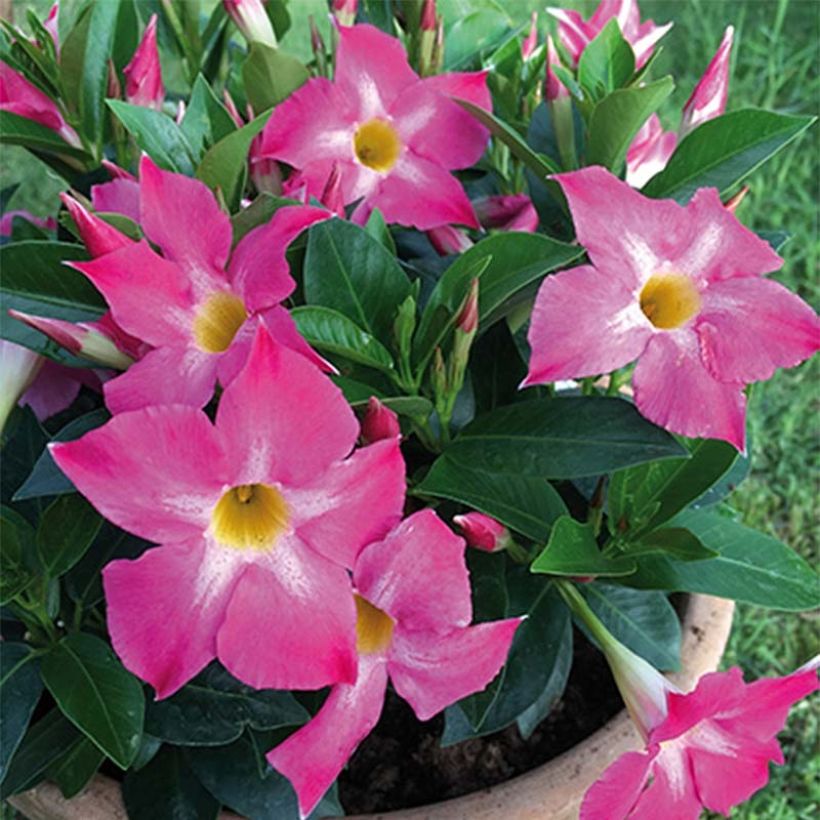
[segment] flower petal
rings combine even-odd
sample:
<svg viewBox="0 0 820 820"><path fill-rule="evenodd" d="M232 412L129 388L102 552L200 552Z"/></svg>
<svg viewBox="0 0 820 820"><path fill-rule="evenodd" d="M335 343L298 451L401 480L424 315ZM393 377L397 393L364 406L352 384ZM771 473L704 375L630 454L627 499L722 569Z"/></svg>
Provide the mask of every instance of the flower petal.
<svg viewBox="0 0 820 820"><path fill-rule="evenodd" d="M106 424L73 441L51 444L49 448L57 464L87 499L107 518L124 529L149 540L160 542L185 540L200 535L208 526L212 508L220 496L226 471L223 452L217 433L205 414L188 406L153 407L117 415Z"/></svg>
<svg viewBox="0 0 820 820"><path fill-rule="evenodd" d="M321 370L331 373L338 373L335 367L312 348L300 333L289 311L281 306L275 306L261 314L264 323L272 338L277 342L300 354Z"/></svg>
<svg viewBox="0 0 820 820"><path fill-rule="evenodd" d="M254 688L315 689L339 682L353 682L356 677L355 626L356 615L350 580L345 570L310 550L293 537L282 536L265 562L248 564L233 594L217 638L218 657L231 673Z"/></svg>
<svg viewBox="0 0 820 820"><path fill-rule="evenodd" d="M684 436L716 438L728 441L741 451L745 449L745 398L741 382L719 382L708 371L701 360L696 335L690 330L680 330L673 333L662 332L653 336L639 360L633 376L635 402L640 412L651 421L666 429Z"/></svg>
<svg viewBox="0 0 820 820"><path fill-rule="evenodd" d="M625 753L606 769L603 774L586 792L580 810L579 820L626 820L638 800L648 778L651 765L657 753L657 747L646 751Z"/></svg>
<svg viewBox="0 0 820 820"><path fill-rule="evenodd" d="M526 385L606 373L628 364L642 353L653 334L650 324L642 312L636 295L617 278L603 274L593 267L583 266L545 277L538 293L532 315L528 338L532 351Z"/></svg>
<svg viewBox="0 0 820 820"><path fill-rule="evenodd" d="M34 380L20 399L20 404L30 406L38 420L43 421L69 407L78 396L84 378L93 377L93 371L64 366L47 359L42 364Z"/></svg>
<svg viewBox="0 0 820 820"><path fill-rule="evenodd" d="M106 183L95 185L91 187L92 204L96 212L115 213L124 215L136 222L140 223L140 186L136 180L118 178Z"/></svg>
<svg viewBox="0 0 820 820"><path fill-rule="evenodd" d="M387 673L383 658L377 655L365 655L360 658L358 676L354 685L340 684L334 686L320 710L312 720L267 754L267 761L291 782L298 797L301 818L307 818L336 779L360 743L375 727L381 714L387 682Z"/></svg>
<svg viewBox="0 0 820 820"><path fill-rule="evenodd" d="M635 807L628 820L698 820L701 815L701 804L693 780L690 762L685 749L676 747L662 750L654 760L650 769L651 783L641 794Z"/></svg>

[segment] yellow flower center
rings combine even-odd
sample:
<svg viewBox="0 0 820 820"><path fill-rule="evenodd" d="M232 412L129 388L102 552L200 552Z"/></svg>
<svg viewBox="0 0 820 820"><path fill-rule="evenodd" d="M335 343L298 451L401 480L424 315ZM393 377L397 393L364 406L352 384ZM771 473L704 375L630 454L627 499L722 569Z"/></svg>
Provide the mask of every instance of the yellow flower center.
<svg viewBox="0 0 820 820"><path fill-rule="evenodd" d="M353 145L356 156L361 163L367 167L382 173L389 171L397 160L401 150L401 142L395 129L386 121L379 119L372 119L359 127L356 131L353 138Z"/></svg>
<svg viewBox="0 0 820 820"><path fill-rule="evenodd" d="M220 353L228 349L238 331L247 318L246 309L241 299L231 293L220 292L212 294L200 307L193 322L194 337L198 346L203 350L210 353Z"/></svg>
<svg viewBox="0 0 820 820"><path fill-rule="evenodd" d="M700 296L692 280L685 275L674 273L667 274L656 274L649 279L641 291L639 299L641 309L654 326L663 329L679 328L700 310Z"/></svg>
<svg viewBox="0 0 820 820"><path fill-rule="evenodd" d="M276 539L289 527L289 509L284 499L278 490L268 485L260 483L236 486L225 492L213 510L211 527L214 536L223 545L237 549L264 550L271 549L275 544Z"/></svg>
<svg viewBox="0 0 820 820"><path fill-rule="evenodd" d="M357 637L357 651L361 654L370 654L380 652L386 649L390 644L395 623L392 618L384 612L370 603L359 595L354 595L357 613L356 633Z"/></svg>

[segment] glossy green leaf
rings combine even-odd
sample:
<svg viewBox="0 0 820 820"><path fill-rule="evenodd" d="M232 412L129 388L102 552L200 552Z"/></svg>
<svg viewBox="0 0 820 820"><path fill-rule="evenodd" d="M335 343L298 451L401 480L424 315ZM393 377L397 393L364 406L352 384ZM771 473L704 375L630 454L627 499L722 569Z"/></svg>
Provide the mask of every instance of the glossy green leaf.
<svg viewBox="0 0 820 820"><path fill-rule="evenodd" d="M298 201L273 195L263 192L258 195L249 206L241 210L231 218L234 245L238 244L241 239L254 229L269 222L273 216L280 208L288 206L299 205Z"/></svg>
<svg viewBox="0 0 820 820"><path fill-rule="evenodd" d="M21 145L35 150L82 159L87 159L85 152L68 144L54 131L40 124L28 119L4 110L0 112L0 143L11 145Z"/></svg>
<svg viewBox="0 0 820 820"><path fill-rule="evenodd" d="M14 510L4 505L0 510L0 538L2 538L2 550L0 550L0 605L5 605L29 587L37 575L28 558L34 554L34 530L30 523Z"/></svg>
<svg viewBox="0 0 820 820"><path fill-rule="evenodd" d="M5 778L10 763L25 733L34 710L39 700L43 687L39 671L39 662L33 650L27 644L4 641L0 655L0 782ZM6 548L5 538L2 547Z"/></svg>
<svg viewBox="0 0 820 820"><path fill-rule="evenodd" d="M464 70L470 67L479 67L478 62L482 55L490 52L510 33L513 23L508 13L501 4L490 0L473 0L469 4L449 2L439 4L444 17L446 34L445 65L447 70Z"/></svg>
<svg viewBox="0 0 820 820"><path fill-rule="evenodd" d="M633 75L635 68L635 58L632 48L622 35L617 19L612 18L592 41L584 48L578 63L578 80L590 100L597 101L626 84Z"/></svg>
<svg viewBox="0 0 820 820"><path fill-rule="evenodd" d="M618 173L624 164L628 147L639 130L651 114L655 112L674 88L672 77L666 77L643 86L619 89L608 95L595 106L589 118L589 140L587 158L587 165L602 165Z"/></svg>
<svg viewBox="0 0 820 820"><path fill-rule="evenodd" d="M15 492L25 480L31 469L31 465L38 459L49 439L30 407L26 406L14 409L2 433L2 469L0 469L0 498L5 505L11 502ZM15 515L21 515L31 523L36 524L44 506L38 499L15 504ZM0 560L4 551L0 550ZM36 554L33 547L32 555Z"/></svg>
<svg viewBox="0 0 820 820"><path fill-rule="evenodd" d="M691 531L681 527L669 527L650 531L636 541L623 545L628 556L633 558L639 555L659 552L681 561L704 560L715 557L719 554L705 546Z"/></svg>
<svg viewBox="0 0 820 820"><path fill-rule="evenodd" d="M477 418L465 428L444 453L454 461L486 472L558 479L597 475L633 464L682 455L686 452L669 434L645 420L630 403L617 398L591 397L562 397L526 401L503 407Z"/></svg>
<svg viewBox="0 0 820 820"><path fill-rule="evenodd" d="M636 567L635 563L626 557L609 558L603 555L597 544L591 525L577 522L566 514L554 522L548 543L544 551L532 562L531 572L565 576L618 576L627 575L635 571Z"/></svg>
<svg viewBox="0 0 820 820"><path fill-rule="evenodd" d="M47 508L40 522L36 535L37 549L41 562L49 577L57 578L73 567L83 556L96 536L102 524L102 519L92 506L81 496L76 494L62 495Z"/></svg>
<svg viewBox="0 0 820 820"><path fill-rule="evenodd" d="M180 127L190 146L193 158L197 161L202 157L204 151L238 129L231 116L202 75L199 75L196 80Z"/></svg>
<svg viewBox="0 0 820 820"><path fill-rule="evenodd" d="M703 123L681 141L663 171L651 179L641 191L648 196L659 198L673 198L680 202L687 202L698 188L715 187L722 193L726 193L797 137L815 121L816 117L787 115L756 109L745 109L725 114Z"/></svg>
<svg viewBox="0 0 820 820"><path fill-rule="evenodd" d="M64 714L122 769L128 768L139 747L144 715L144 700L141 685L133 675L126 671L108 644L96 637L85 633L71 633L54 646L43 658L41 664L43 681Z"/></svg>
<svg viewBox="0 0 820 820"><path fill-rule="evenodd" d="M342 390L348 403L354 408L366 406L371 397L376 397L389 408L398 414L409 417L420 416L428 418L433 409L432 403L427 399L421 396L394 396L388 395L370 385L342 376L330 376L335 384Z"/></svg>
<svg viewBox="0 0 820 820"><path fill-rule="evenodd" d="M81 792L96 773L105 758L104 753L85 736L78 736L64 751L61 757L50 766L48 773L48 778L56 782L65 798L69 799Z"/></svg>
<svg viewBox="0 0 820 820"><path fill-rule="evenodd" d="M622 581L636 588L701 593L786 611L802 611L820 607L820 579L816 571L792 549L773 538L746 527L716 512L688 511L673 519L673 524L691 530L706 547L719 553L718 557L705 561L681 561L662 555L645 556L638 559L638 572Z"/></svg>
<svg viewBox="0 0 820 820"><path fill-rule="evenodd" d="M335 219L315 224L310 228L304 268L304 287L307 304L332 308L346 315L360 327L385 344L391 342L393 322L399 306L410 292L410 282L394 256L364 230L346 221Z"/></svg>
<svg viewBox="0 0 820 820"><path fill-rule="evenodd" d="M263 111L283 101L308 80L310 75L306 67L300 60L283 50L258 42L252 42L248 56L242 67L244 86L250 103L256 111Z"/></svg>
<svg viewBox="0 0 820 820"><path fill-rule="evenodd" d="M380 342L344 314L330 308L317 306L306 306L293 309L291 314L301 335L315 348L331 356L338 355L355 362L391 374L394 370L394 364L391 354Z"/></svg>

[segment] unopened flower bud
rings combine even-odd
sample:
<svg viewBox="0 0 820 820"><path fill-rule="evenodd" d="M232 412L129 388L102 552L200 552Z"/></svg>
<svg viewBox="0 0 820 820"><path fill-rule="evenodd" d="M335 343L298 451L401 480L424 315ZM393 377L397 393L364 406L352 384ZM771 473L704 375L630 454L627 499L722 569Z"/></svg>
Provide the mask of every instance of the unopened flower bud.
<svg viewBox="0 0 820 820"><path fill-rule="evenodd" d="M273 48L277 47L277 40L269 17L261 0L222 0L226 11L248 43L258 42Z"/></svg>
<svg viewBox="0 0 820 820"><path fill-rule="evenodd" d="M479 279L474 278L471 283L469 292L463 304L459 315L456 322L456 328L465 334L474 334L477 328L479 316L478 305Z"/></svg>
<svg viewBox="0 0 820 820"><path fill-rule="evenodd" d="M311 46L318 71L320 76L327 76L327 49L323 38L315 22L313 15L309 15L309 19Z"/></svg>
<svg viewBox="0 0 820 820"><path fill-rule="evenodd" d="M428 76L435 73L434 56L436 45L436 33L438 24L435 0L424 0L420 17L419 32L419 73L423 76Z"/></svg>
<svg viewBox="0 0 820 820"><path fill-rule="evenodd" d="M131 244L133 240L96 215L88 211L82 204L67 193L61 193L60 198L68 210L78 230L80 237L93 258L100 256Z"/></svg>
<svg viewBox="0 0 820 820"><path fill-rule="evenodd" d="M401 435L401 430L397 414L387 407L377 397L371 397L361 424L361 433L363 441L368 444L385 439L394 438Z"/></svg>
<svg viewBox="0 0 820 820"><path fill-rule="evenodd" d="M491 517L479 512L474 511L466 514L454 516L453 520L460 529L469 546L490 552L500 551L506 548L512 540L510 532L504 525Z"/></svg>
<svg viewBox="0 0 820 820"><path fill-rule="evenodd" d="M321 203L330 211L343 219L345 215L344 204L344 198L342 188L342 172L340 163L334 161L334 163L320 199Z"/></svg>
<svg viewBox="0 0 820 820"><path fill-rule="evenodd" d="M4 427L8 417L20 398L36 377L38 372L44 361L42 357L27 348L2 340L0 344L0 431Z"/></svg>
<svg viewBox="0 0 820 820"><path fill-rule="evenodd" d="M547 35L547 58L545 64L545 69L546 75L544 96L547 101L553 101L560 98L569 96L569 93L565 86L560 82L553 70L553 66L560 66L561 62L556 48L551 35Z"/></svg>
<svg viewBox="0 0 820 820"><path fill-rule="evenodd" d="M227 110L234 122L237 128L241 128L245 124L231 95L226 87L223 91L223 102Z"/></svg>
<svg viewBox="0 0 820 820"><path fill-rule="evenodd" d="M123 70L126 81L126 100L130 103L158 110L162 108L165 95L160 64L156 33L157 15L153 14L150 18L142 38L130 62Z"/></svg>
<svg viewBox="0 0 820 820"><path fill-rule="evenodd" d="M59 2L55 2L51 8L47 16L43 22L43 26L50 36L53 42L56 54L59 56L60 50L59 33L58 28L59 6Z"/></svg>
<svg viewBox="0 0 820 820"><path fill-rule="evenodd" d="M404 356L409 356L413 334L415 330L416 322L416 300L412 294L407 296L400 306L394 324L394 333L396 340L398 349Z"/></svg>
<svg viewBox="0 0 820 820"><path fill-rule="evenodd" d="M338 23L344 26L350 26L354 24L358 8L358 0L333 0L332 7L333 13Z"/></svg>
<svg viewBox="0 0 820 820"><path fill-rule="evenodd" d="M522 42L521 50L522 56L525 61L531 57L537 45L537 11L533 11L531 15L531 25L529 33Z"/></svg>
<svg viewBox="0 0 820 820"><path fill-rule="evenodd" d="M427 236L436 251L442 256L461 253L469 249L474 244L465 231L450 225L445 225L426 231Z"/></svg>
<svg viewBox="0 0 820 820"><path fill-rule="evenodd" d="M679 137L683 137L703 122L712 119L725 111L728 95L730 59L734 33L734 28L730 24L725 31L721 44L684 107L679 133Z"/></svg>
<svg viewBox="0 0 820 820"><path fill-rule="evenodd" d="M750 190L748 186L743 186L737 193L724 203L724 207L731 213L735 213L738 207L748 194Z"/></svg>

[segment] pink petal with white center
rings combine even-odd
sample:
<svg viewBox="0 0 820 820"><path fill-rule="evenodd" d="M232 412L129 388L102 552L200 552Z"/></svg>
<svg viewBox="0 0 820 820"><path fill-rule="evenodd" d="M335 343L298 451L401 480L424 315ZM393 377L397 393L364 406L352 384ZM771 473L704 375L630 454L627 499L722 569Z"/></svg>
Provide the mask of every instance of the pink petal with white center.
<svg viewBox="0 0 820 820"><path fill-rule="evenodd" d="M455 629L447 633L405 629L401 623L397 625L388 660L388 670L396 692L410 703L419 720L427 720L458 700L484 689L496 676L506 661L514 635L522 619L514 618Z"/></svg>
<svg viewBox="0 0 820 820"><path fill-rule="evenodd" d="M107 623L113 646L126 668L155 687L157 700L168 697L180 688L216 657L216 636L228 602L242 570L239 552L208 545L201 537L184 542L150 549L136 560L114 560L102 571L107 604Z"/></svg>
<svg viewBox="0 0 820 820"><path fill-rule="evenodd" d="M622 820L630 816L630 812L637 802L649 776L651 765L658 751L656 747L647 751L625 753L606 769L603 774L586 792L580 810L579 820Z"/></svg>
<svg viewBox="0 0 820 820"><path fill-rule="evenodd" d="M286 255L288 245L311 225L329 218L333 215L325 209L311 206L294 206L278 209L271 221L252 230L239 242L231 258L228 274L234 291L242 298L247 309L253 312L274 306L290 295L296 284L290 275Z"/></svg>
<svg viewBox="0 0 820 820"><path fill-rule="evenodd" d="M314 689L340 682L352 683L356 679L355 608L348 572L310 550L293 537L285 535L280 537L266 559L247 565L232 596L217 637L218 658L233 675L255 688Z"/></svg>
<svg viewBox="0 0 820 820"><path fill-rule="evenodd" d="M381 714L387 682L387 673L383 657L376 655L362 655L359 660L358 676L354 685L341 684L334 686L319 712L312 720L268 753L267 758L272 767L288 778L297 793L301 818L305 818L316 808L322 797L332 785L360 743L374 728Z"/></svg>
<svg viewBox="0 0 820 820"><path fill-rule="evenodd" d="M287 500L293 510L295 530L300 538L329 559L348 568L352 568L360 551L368 544L383 537L400 520L405 498L405 466L397 439L389 439L358 449L350 457L332 465L312 482L294 489L289 488L284 491Z"/></svg>
<svg viewBox="0 0 820 820"><path fill-rule="evenodd" d="M68 210L90 255L95 258L123 247L133 244L133 240L122 233L112 225L106 222L95 214L90 213L82 204L66 193L61 193L59 197Z"/></svg>
<svg viewBox="0 0 820 820"><path fill-rule="evenodd" d="M672 27L673 23L668 23L660 26L656 25L651 21L645 21L638 29L634 36L628 38L635 54L636 68L639 69L645 64L654 51L655 46Z"/></svg>
<svg viewBox="0 0 820 820"><path fill-rule="evenodd" d="M336 56L334 84L351 104L350 115L355 122L364 122L375 117L382 117L387 114L396 99L418 81L418 76L409 66L403 46L399 40L368 24L338 28L339 44Z"/></svg>
<svg viewBox="0 0 820 820"><path fill-rule="evenodd" d="M362 552L354 570L354 585L361 595L407 629L443 631L468 625L472 616L472 608L469 578L464 556L465 544L430 508L409 516L382 541L371 545ZM430 578L436 578L436 585L431 585Z"/></svg>
<svg viewBox="0 0 820 820"><path fill-rule="evenodd" d="M423 230L427 230L452 223L474 228L480 227L469 200L460 183L446 170L434 162L406 151L402 155L390 173L383 178L378 188L362 207L357 208L353 218L355 222L363 225L373 208L378 208L388 223L397 223Z"/></svg>
<svg viewBox="0 0 820 820"><path fill-rule="evenodd" d="M165 95L158 49L156 29L157 15L153 13L149 20L141 40L130 61L123 71L126 82L126 99L129 103L161 110Z"/></svg>
<svg viewBox="0 0 820 820"><path fill-rule="evenodd" d="M749 382L769 379L778 367L791 367L808 358L820 348L820 320L809 305L777 282L759 277L743 277L713 283L702 293L702 307L696 323L703 360L710 371L717 379Z"/></svg>
<svg viewBox="0 0 820 820"><path fill-rule="evenodd" d="M120 375L106 383L103 389L107 408L115 414L157 405L184 405L195 408L205 407L213 396L217 374L218 358L193 347L180 347L170 346L151 350Z"/></svg>
<svg viewBox="0 0 820 820"><path fill-rule="evenodd" d="M742 382L719 382L707 370L701 359L696 334L691 330L683 329L672 332L660 332L653 336L639 360L633 376L633 385L636 406L646 418L669 431L693 438L701 437L727 440L742 452L745 448L745 399Z"/></svg>
<svg viewBox="0 0 820 820"><path fill-rule="evenodd" d="M533 310L528 338L532 350L528 374L523 386L565 379L603 374L624 366L640 356L655 331L642 312L637 296L617 278L602 273L590 266L582 266L545 277L539 290Z"/></svg>
<svg viewBox="0 0 820 820"><path fill-rule="evenodd" d="M726 29L719 47L685 105L684 104L680 133L682 137L701 123L719 116L725 111L728 95L730 59L734 33L734 27L730 25Z"/></svg>
<svg viewBox="0 0 820 820"><path fill-rule="evenodd" d="M172 345L180 346L189 344L192 333L191 327L194 317L194 300L186 275L180 267L156 254L144 240L129 245L88 262L74 262L69 265L85 274L105 298L118 325L128 333L154 346Z"/></svg>
<svg viewBox="0 0 820 820"><path fill-rule="evenodd" d="M568 53L573 64L576 65L584 49L594 36L594 34L579 12L555 7L547 7L546 12L558 21L558 40Z"/></svg>
<svg viewBox="0 0 820 820"><path fill-rule="evenodd" d="M224 269L232 245L232 231L229 217L220 208L210 189L198 180L160 169L147 155L143 155L140 165L141 224L148 239L159 246L166 258L179 264L186 272L196 291L210 292L224 283Z"/></svg>
<svg viewBox="0 0 820 820"><path fill-rule="evenodd" d="M74 441L50 444L49 450L60 468L101 514L122 528L149 540L159 542L179 541L199 536L209 525L212 508L221 495L226 473L225 458L218 434L204 413L189 407L165 406L119 414L99 428Z"/></svg>
<svg viewBox="0 0 820 820"><path fill-rule="evenodd" d="M338 373L337 369L312 348L299 332L289 311L281 306L277 306L263 312L261 316L272 338L277 342L300 354L321 370L330 373Z"/></svg>
<svg viewBox="0 0 820 820"><path fill-rule="evenodd" d="M640 25L640 12L636 0L600 0L599 4L588 22L598 32L614 17L617 21L622 33L629 33Z"/></svg>
<svg viewBox="0 0 820 820"><path fill-rule="evenodd" d="M492 111L492 98L486 80L488 71L478 71L476 72L453 72L431 76L421 80L425 88L433 90L446 96L466 100L490 112Z"/></svg>
<svg viewBox="0 0 820 820"><path fill-rule="evenodd" d="M639 131L629 148L626 160L627 167L626 176L627 183L633 188L640 189L653 177L665 168L677 145L677 135L673 132L664 131L658 116L654 113Z"/></svg>
<svg viewBox="0 0 820 820"><path fill-rule="evenodd" d="M113 213L118 213L128 217L139 224L140 220L140 187L138 181L125 178L117 178L109 182L91 186L91 194L92 204L96 212Z"/></svg>
<svg viewBox="0 0 820 820"><path fill-rule="evenodd" d="M82 384L81 377L87 372L77 368L63 366L47 359L42 364L33 382L20 399L20 404L30 406L38 420L43 421L69 407L78 396ZM99 387L99 379L96 386Z"/></svg>
<svg viewBox="0 0 820 820"><path fill-rule="evenodd" d="M685 749L675 746L660 750L651 767L650 774L652 779L649 785L642 793L632 813L628 815L629 820L698 820L701 815L701 804L693 780L690 761Z"/></svg>
<svg viewBox="0 0 820 820"><path fill-rule="evenodd" d="M215 423L224 437L234 465L236 483L279 482L297 486L311 482L334 462L346 456L352 449L359 432L358 422L340 390L325 376L302 356L273 341L266 329L260 326L256 333L251 352L245 367L222 394Z"/></svg>

